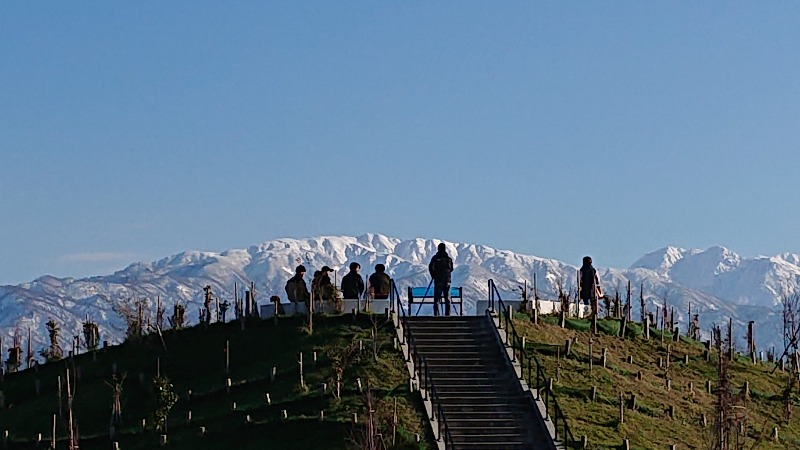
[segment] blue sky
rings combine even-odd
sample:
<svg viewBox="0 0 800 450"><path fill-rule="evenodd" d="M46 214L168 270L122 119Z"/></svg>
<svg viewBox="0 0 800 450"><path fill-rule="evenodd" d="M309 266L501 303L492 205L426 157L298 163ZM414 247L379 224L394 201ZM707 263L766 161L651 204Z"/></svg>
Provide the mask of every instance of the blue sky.
<svg viewBox="0 0 800 450"><path fill-rule="evenodd" d="M800 132L800 9L788 2L270 2L193 2L8 3L0 14L0 284L20 283L45 274L75 277L107 273L138 260L151 260L189 249L221 251L277 238L376 232L403 238L422 236L477 243L578 263L590 253L598 266L626 266L645 253L667 245L690 247L726 246L747 256L800 251L797 202Z"/></svg>

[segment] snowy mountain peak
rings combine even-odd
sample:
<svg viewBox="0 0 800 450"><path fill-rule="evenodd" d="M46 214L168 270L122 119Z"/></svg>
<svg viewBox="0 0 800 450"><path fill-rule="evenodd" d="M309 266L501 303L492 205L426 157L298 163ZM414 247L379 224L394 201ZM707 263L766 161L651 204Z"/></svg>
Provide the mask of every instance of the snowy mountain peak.
<svg viewBox="0 0 800 450"><path fill-rule="evenodd" d="M630 269L642 268L652 270L660 274L665 274L671 269L673 265L683 258L687 253L686 249L670 246L668 246L645 255L630 266Z"/></svg>

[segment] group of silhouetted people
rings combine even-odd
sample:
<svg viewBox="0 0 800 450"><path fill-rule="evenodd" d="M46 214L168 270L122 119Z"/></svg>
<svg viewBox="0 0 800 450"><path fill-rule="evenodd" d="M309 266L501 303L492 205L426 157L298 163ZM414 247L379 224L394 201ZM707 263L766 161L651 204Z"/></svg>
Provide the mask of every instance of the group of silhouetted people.
<svg viewBox="0 0 800 450"><path fill-rule="evenodd" d="M285 291L290 302L309 302L312 291L315 297L324 300L329 300L333 298L335 289L329 274L334 270L326 265L314 274L311 284L311 292L307 287L304 277L307 270L305 266L301 264L296 267L294 276L289 279L285 286ZM341 291L343 299L361 299L366 290L364 280L360 273L361 265L355 261L349 264L350 271L342 278ZM386 272L385 264L376 264L374 273L369 277L369 293L373 299L388 299L391 286L391 279Z"/></svg>
<svg viewBox="0 0 800 450"><path fill-rule="evenodd" d="M341 286L341 294L344 299L360 299L366 293L373 299L384 300L389 298L392 287L392 280L386 272L385 264L376 264L374 273L368 277L368 289L360 273L361 265L356 262L350 262L349 271L342 279ZM301 264L296 267L294 276L289 279L285 286L287 297L290 302L308 302L313 291L314 297L324 300L329 300L333 298L335 289L329 275L333 270L327 265L315 273L311 285L313 290L309 291L304 278L307 268ZM434 288L434 314L439 316L439 305L443 300L445 305L445 315L451 315L451 300L450 296L451 274L453 270L453 261L447 253L445 243L439 243L437 252L432 258L428 266Z"/></svg>
<svg viewBox="0 0 800 450"><path fill-rule="evenodd" d="M388 299L392 288L392 280L386 272L385 264L375 264L375 271L368 279L368 289L360 273L361 265L356 262L350 262L349 271L342 279L341 290L343 299L360 299L366 292L370 298L381 300ZM451 312L451 277L454 267L453 260L447 253L445 243L440 243L437 248L437 252L431 259L428 268L433 286L434 315L440 315L440 304L444 302L444 314L449 316ZM578 275L579 297L581 301L591 305L596 309L596 301L604 296L597 271L593 266L591 257L585 255ZM309 302L311 295L304 279L306 267L299 264L295 270L295 275L286 282L285 291L290 302ZM316 272L312 281L312 288L315 298L329 300L333 298L335 289L329 275L334 270L326 265ZM273 295L272 300L280 300Z"/></svg>

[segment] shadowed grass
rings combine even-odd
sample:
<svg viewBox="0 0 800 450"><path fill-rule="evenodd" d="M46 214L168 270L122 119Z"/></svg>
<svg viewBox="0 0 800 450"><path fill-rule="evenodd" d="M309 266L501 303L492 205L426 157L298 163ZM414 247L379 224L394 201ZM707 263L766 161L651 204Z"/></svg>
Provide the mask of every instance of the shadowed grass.
<svg viewBox="0 0 800 450"><path fill-rule="evenodd" d="M355 320L348 316L315 316L315 333L308 335L300 318L281 318L277 325L270 321L251 321L243 332L236 322L164 332L167 352L156 336L149 336L139 343L128 343L99 351L94 355L84 354L74 358L74 365L80 372L74 404L83 449L111 449L109 434L111 388L106 383L111 382L112 364L116 365L118 374L125 374L122 421L115 439L124 450L157 447L158 437L152 427L153 394L150 382L158 369L171 380L180 399L171 412L168 425L169 447L179 449L215 449L235 446L237 450L253 448L346 449L357 427L352 424L353 413L357 413L362 424L367 414L356 382L359 377L364 387L369 383L383 419L392 416L397 401L398 426L394 436L389 426L384 430L387 442L395 441L394 449L429 448L419 395L408 391L408 376L402 355L393 348L394 327L384 318L377 316L377 360L372 353L372 323L368 315L360 314ZM53 414L58 411L58 375L64 380L67 361L59 361L6 376L0 387L5 397L5 408L0 409L0 428L10 431L10 448L35 448L35 437L39 432L49 441ZM360 343L364 349L343 375L342 399L334 398L335 376L326 349ZM298 355L303 351L305 388L300 385ZM66 428L62 419L58 426L59 446L65 446ZM230 344L230 374L225 369L225 342ZM276 379L270 380L272 367L277 367ZM42 393L37 396L34 388L37 379ZM417 433L423 436L422 444L414 442ZM232 379L230 393L226 388L226 378ZM325 420L319 421L319 410L325 410ZM205 437L198 434L201 426L206 428ZM268 405L264 397L268 392L272 402ZM141 429L142 418L147 421L146 430ZM189 410L192 415L192 423L186 423ZM282 410L287 410L288 419L283 419Z"/></svg>

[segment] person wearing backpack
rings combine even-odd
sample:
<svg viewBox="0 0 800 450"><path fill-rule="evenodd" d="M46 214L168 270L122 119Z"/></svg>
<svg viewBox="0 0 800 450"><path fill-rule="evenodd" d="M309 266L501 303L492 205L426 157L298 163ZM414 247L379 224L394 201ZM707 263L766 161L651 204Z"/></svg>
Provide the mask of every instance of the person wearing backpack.
<svg viewBox="0 0 800 450"><path fill-rule="evenodd" d="M388 299L391 286L391 279L388 274L385 273L385 264L377 264L375 267L375 272L368 279L373 296L374 299Z"/></svg>
<svg viewBox="0 0 800 450"><path fill-rule="evenodd" d="M428 268L434 284L434 316L439 316L439 304L444 298L445 308L445 316L451 315L451 298L450 294L451 280L451 274L453 270L453 261L447 253L445 244L441 243L437 247L438 251L432 258L429 264Z"/></svg>
<svg viewBox="0 0 800 450"><path fill-rule="evenodd" d="M591 305L592 312L596 317L598 313L598 309L597 300L603 297L602 287L596 269L592 266L592 257L584 256L582 262L583 264L579 271L579 297L582 302Z"/></svg>
<svg viewBox="0 0 800 450"><path fill-rule="evenodd" d="M353 261L349 266L350 271L342 279L341 286L343 298L348 299L359 299L364 291L365 290L364 281L362 277L359 273L361 267L359 263Z"/></svg>
<svg viewBox="0 0 800 450"><path fill-rule="evenodd" d="M295 270L295 275L286 282L285 289L289 302L308 302L310 298L310 294L305 283L304 276L306 272L306 268L302 265L298 265Z"/></svg>

